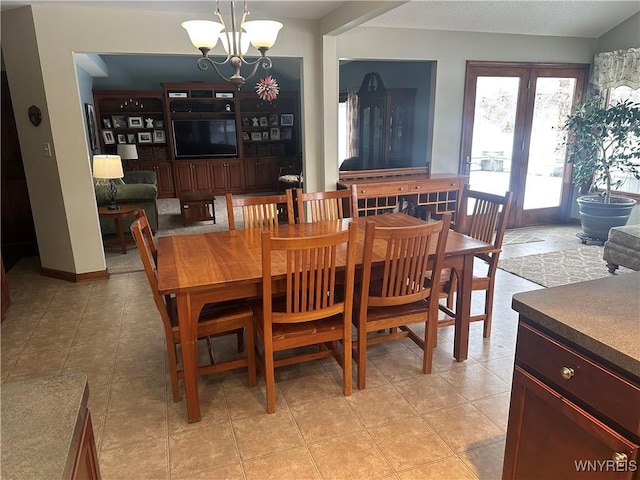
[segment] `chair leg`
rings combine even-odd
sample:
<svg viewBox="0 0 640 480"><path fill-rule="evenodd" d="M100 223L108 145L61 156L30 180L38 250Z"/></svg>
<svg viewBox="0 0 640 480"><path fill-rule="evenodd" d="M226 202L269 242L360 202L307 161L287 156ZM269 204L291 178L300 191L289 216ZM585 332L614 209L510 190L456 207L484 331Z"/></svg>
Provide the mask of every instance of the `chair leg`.
<svg viewBox="0 0 640 480"><path fill-rule="evenodd" d="M169 370L172 388L173 399L174 403L180 401L181 396L180 395L179 384L177 370L177 360L176 345L171 341L167 340L167 349L169 364Z"/></svg>
<svg viewBox="0 0 640 480"><path fill-rule="evenodd" d="M494 288L493 282L490 282L488 289L485 292L485 316L483 328L483 334L484 338L489 338L491 334L492 320L493 301L494 293Z"/></svg>
<svg viewBox="0 0 640 480"><path fill-rule="evenodd" d="M343 394L346 396L350 396L352 393L352 342L350 329L346 329L343 342L343 366ZM350 321L350 319L346 319L345 321Z"/></svg>
<svg viewBox="0 0 640 480"><path fill-rule="evenodd" d="M275 389L274 356L272 339L266 339L266 332L263 338L264 348L264 370L267 405L267 413L275 413L276 402Z"/></svg>
<svg viewBox="0 0 640 480"><path fill-rule="evenodd" d="M438 325L437 324L437 308L436 310L436 315L430 315L431 318L425 324L425 332L423 356L423 373L428 374L432 373L433 357L433 353L435 346L435 341L437 334Z"/></svg>
<svg viewBox="0 0 640 480"><path fill-rule="evenodd" d="M366 356L367 342L366 344L367 337L366 326L359 326L358 331L358 338L357 357L358 355L357 366L358 369L357 374L357 383L358 389L362 390L365 389L366 377Z"/></svg>
<svg viewBox="0 0 640 480"><path fill-rule="evenodd" d="M248 321L244 330L246 332L247 354L248 382L250 387L257 385L256 364L255 337L254 332L253 318Z"/></svg>
<svg viewBox="0 0 640 480"><path fill-rule="evenodd" d="M237 339L237 350L239 353L244 351L244 333L243 329L239 329L236 333Z"/></svg>

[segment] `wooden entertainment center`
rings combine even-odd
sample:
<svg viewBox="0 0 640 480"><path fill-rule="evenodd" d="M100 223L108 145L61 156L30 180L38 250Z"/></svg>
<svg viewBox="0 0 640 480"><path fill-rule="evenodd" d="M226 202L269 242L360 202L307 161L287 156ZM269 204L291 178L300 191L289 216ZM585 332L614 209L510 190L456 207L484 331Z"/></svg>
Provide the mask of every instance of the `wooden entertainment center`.
<svg viewBox="0 0 640 480"><path fill-rule="evenodd" d="M198 195L276 191L278 174L281 167L291 164L300 153L298 92L282 92L274 102L263 102L252 90L236 91L228 84L192 83L162 83L163 90L95 90L93 94L101 151L108 154L117 154L117 144L136 144L138 160L123 159L124 170L152 170L158 176L158 198L179 197L183 195ZM187 149L182 155L177 151L174 125L176 121L188 128L201 122L211 124L210 128L225 127L227 133L235 131L235 153L226 154L222 151L211 154Z"/></svg>

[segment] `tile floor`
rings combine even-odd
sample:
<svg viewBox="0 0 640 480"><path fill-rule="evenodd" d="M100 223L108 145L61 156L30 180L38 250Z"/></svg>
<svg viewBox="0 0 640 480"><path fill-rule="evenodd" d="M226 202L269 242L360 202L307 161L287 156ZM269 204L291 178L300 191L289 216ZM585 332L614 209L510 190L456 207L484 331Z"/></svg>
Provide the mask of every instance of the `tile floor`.
<svg viewBox="0 0 640 480"><path fill-rule="evenodd" d="M201 423L187 424L184 401L173 403L168 379L163 331L143 272L113 275L109 280L75 284L39 276L37 258L24 258L7 275L13 301L1 330L1 371L2 383L71 371L84 371L89 378L91 411L103 479L343 479L499 479L501 472L518 315L510 308L512 294L541 287L498 269L492 338L483 340L480 323L472 324L469 360L457 364L452 357L453 326L440 329L433 375L422 375L418 351L410 341L383 344L369 350L370 364L367 389L345 398L341 392L340 369L332 359L277 371L277 414L267 415L262 382L249 389L244 372L200 378ZM580 246L573 227L530 229L530 233L545 241L504 246L504 256L518 256ZM223 356L233 349L233 341L215 340Z"/></svg>

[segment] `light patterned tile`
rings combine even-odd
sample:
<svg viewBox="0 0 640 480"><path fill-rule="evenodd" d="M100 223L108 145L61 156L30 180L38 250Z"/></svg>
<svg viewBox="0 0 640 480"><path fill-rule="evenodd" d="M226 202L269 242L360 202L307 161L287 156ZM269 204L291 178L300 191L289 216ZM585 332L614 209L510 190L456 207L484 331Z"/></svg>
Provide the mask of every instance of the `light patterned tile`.
<svg viewBox="0 0 640 480"><path fill-rule="evenodd" d="M318 402L308 402L291 407L291 413L306 442L309 443L336 436L343 435L347 432L353 432L364 429L344 398L328 398Z"/></svg>
<svg viewBox="0 0 640 480"><path fill-rule="evenodd" d="M109 449L101 449L98 460L102 480L111 480L152 478L157 479L169 479L167 437L162 437L147 440L143 442L124 446L119 446Z"/></svg>
<svg viewBox="0 0 640 480"><path fill-rule="evenodd" d="M276 410L275 414L265 414L232 421L233 428L242 460L254 458L289 449L303 444L303 440L288 410Z"/></svg>
<svg viewBox="0 0 640 480"><path fill-rule="evenodd" d="M456 456L453 456L413 469L402 472L398 474L399 480L421 480L428 479L451 480L476 480L477 478L465 464L465 463ZM493 479L498 479L499 477L490 477Z"/></svg>
<svg viewBox="0 0 640 480"><path fill-rule="evenodd" d="M361 423L367 428L413 416L417 413L399 392L391 385L369 388L362 390L355 390L351 396L345 399L358 418Z"/></svg>
<svg viewBox="0 0 640 480"><path fill-rule="evenodd" d="M243 465L247 480L288 480L311 479L321 479L310 455L305 447L299 447L273 454L256 459L244 462Z"/></svg>

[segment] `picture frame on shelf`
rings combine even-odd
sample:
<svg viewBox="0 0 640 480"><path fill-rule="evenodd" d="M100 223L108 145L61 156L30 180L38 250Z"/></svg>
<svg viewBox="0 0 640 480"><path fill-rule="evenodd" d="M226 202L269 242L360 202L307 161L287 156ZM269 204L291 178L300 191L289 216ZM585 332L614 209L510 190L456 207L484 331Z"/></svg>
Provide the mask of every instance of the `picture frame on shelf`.
<svg viewBox="0 0 640 480"><path fill-rule="evenodd" d="M139 117L129 117L128 120L128 124L129 128L142 128L143 126L143 122L142 117L137 116ZM149 136L150 138L150 133Z"/></svg>
<svg viewBox="0 0 640 480"><path fill-rule="evenodd" d="M125 144L127 143L125 134L118 134L117 137L117 143L120 144Z"/></svg>
<svg viewBox="0 0 640 480"><path fill-rule="evenodd" d="M279 124L279 118L278 114L270 114L269 117L269 125L272 126L278 126Z"/></svg>
<svg viewBox="0 0 640 480"><path fill-rule="evenodd" d="M282 114L280 118L280 125L283 126L293 126L294 122L293 114Z"/></svg>
<svg viewBox="0 0 640 480"><path fill-rule="evenodd" d="M112 128L111 121L109 118L102 118L103 128L107 129L111 129Z"/></svg>
<svg viewBox="0 0 640 480"><path fill-rule="evenodd" d="M106 145L115 144L115 138L112 131L110 130L105 130L102 132L103 136L104 144Z"/></svg>
<svg viewBox="0 0 640 480"><path fill-rule="evenodd" d="M164 121L162 120L155 120L154 123L156 128L164 128Z"/></svg>
<svg viewBox="0 0 640 480"><path fill-rule="evenodd" d="M138 143L152 143L152 136L151 132L138 132Z"/></svg>
<svg viewBox="0 0 640 480"><path fill-rule="evenodd" d="M259 122L259 126L268 126L268 118L265 116L261 116Z"/></svg>
<svg viewBox="0 0 640 480"><path fill-rule="evenodd" d="M244 141L249 141L250 139L249 133L245 131L246 132L242 132L242 137Z"/></svg>
<svg viewBox="0 0 640 480"><path fill-rule="evenodd" d="M156 143L165 143L165 134L164 130L154 130L153 133L153 142Z"/></svg>
<svg viewBox="0 0 640 480"><path fill-rule="evenodd" d="M267 131L263 131L262 134L262 140L264 141L268 141L269 139L269 132Z"/></svg>
<svg viewBox="0 0 640 480"><path fill-rule="evenodd" d="M138 143L136 141L136 135L132 133L128 134L127 135L127 143L132 144Z"/></svg>
<svg viewBox="0 0 640 480"><path fill-rule="evenodd" d="M281 138L284 140L292 140L292 128L290 127L285 127L281 129Z"/></svg>
<svg viewBox="0 0 640 480"><path fill-rule="evenodd" d="M243 117L242 120L242 126L251 126L251 119L248 117Z"/></svg>
<svg viewBox="0 0 640 480"><path fill-rule="evenodd" d="M98 148L98 144L99 142L97 134L97 125L94 105L89 103L84 104L85 109L85 113L87 126L87 130L89 139L89 145L92 152Z"/></svg>
<svg viewBox="0 0 640 480"><path fill-rule="evenodd" d="M111 123L112 121L113 128L127 128L127 120L125 116L123 115L113 115L111 118Z"/></svg>
<svg viewBox="0 0 640 480"><path fill-rule="evenodd" d="M273 140L280 140L280 128L276 127L272 127L270 130L270 139Z"/></svg>
<svg viewBox="0 0 640 480"><path fill-rule="evenodd" d="M261 132L251 132L251 140L254 141L261 141L262 139L262 137Z"/></svg>

